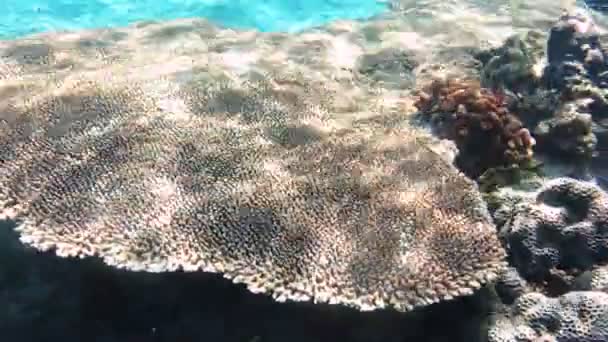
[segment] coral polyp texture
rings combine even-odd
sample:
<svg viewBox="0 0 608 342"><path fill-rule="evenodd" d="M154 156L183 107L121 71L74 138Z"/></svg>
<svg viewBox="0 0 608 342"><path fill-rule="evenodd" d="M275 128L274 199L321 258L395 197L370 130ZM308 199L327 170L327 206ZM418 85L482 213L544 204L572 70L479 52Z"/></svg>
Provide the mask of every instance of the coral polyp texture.
<svg viewBox="0 0 608 342"><path fill-rule="evenodd" d="M277 300L309 300L341 304L367 310L389 307L402 311L469 294L494 279L505 265L503 251L487 209L474 183L417 138L417 132L404 127L377 132L340 126L330 113L329 91L300 77L268 77L264 81L176 83L167 79L138 81L91 73L46 85L47 92L4 105L0 122L0 192L4 215L16 218L22 242L42 250L55 250L59 256L100 256L107 264L126 269L159 272L179 270L218 272L255 292L269 293Z"/></svg>
<svg viewBox="0 0 608 342"><path fill-rule="evenodd" d="M514 205L511 211L506 215L505 223L501 227L501 233L509 244L510 255L518 269L526 278L541 281L561 272L573 274L586 270L590 270L596 265L608 262L608 195L595 184L568 178L558 178L547 183L532 200L524 200Z"/></svg>
<svg viewBox="0 0 608 342"><path fill-rule="evenodd" d="M519 119L508 110L505 95L482 87L478 81L463 79L437 78L419 91L415 104L423 116L429 117L438 129L441 136L455 141L459 151L459 156L456 162L468 175L475 177L489 168L499 166L519 165L530 161L533 155L533 148L535 141Z"/></svg>
<svg viewBox="0 0 608 342"><path fill-rule="evenodd" d="M598 342L608 340L608 294L602 292L588 291L574 291L555 298L547 297L540 293L533 292L523 295L518 299L509 315L500 318L489 331L489 342L544 342L557 341Z"/></svg>

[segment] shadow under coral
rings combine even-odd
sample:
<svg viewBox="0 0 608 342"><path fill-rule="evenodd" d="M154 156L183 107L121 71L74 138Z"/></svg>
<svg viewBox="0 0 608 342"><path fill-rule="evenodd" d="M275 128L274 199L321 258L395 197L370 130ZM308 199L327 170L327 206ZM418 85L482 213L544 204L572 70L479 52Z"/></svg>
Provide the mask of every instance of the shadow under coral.
<svg viewBox="0 0 608 342"><path fill-rule="evenodd" d="M57 257L51 252L41 253L22 245L13 229L14 222L0 221L0 335L7 341L37 342L48 341L127 341L131 342L146 341L259 341L463 341L472 342L485 340L484 328L490 310L488 290L482 290L476 295L436 305L406 314L390 311L360 312L344 307L306 303L277 303L267 296L253 294L218 275L203 273L155 273L131 272L110 268L97 259L66 259Z"/></svg>

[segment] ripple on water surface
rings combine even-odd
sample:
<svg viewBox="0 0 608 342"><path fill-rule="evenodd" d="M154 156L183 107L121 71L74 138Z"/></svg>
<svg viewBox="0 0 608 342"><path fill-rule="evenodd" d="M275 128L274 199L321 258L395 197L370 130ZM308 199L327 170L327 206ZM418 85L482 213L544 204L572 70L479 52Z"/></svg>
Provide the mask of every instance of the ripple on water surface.
<svg viewBox="0 0 608 342"><path fill-rule="evenodd" d="M0 1L0 39L12 39L29 34L47 31L74 30L90 28L124 26L140 20L168 20L180 18L202 17L224 26L236 28L256 28L262 31L281 31L294 32L308 27L320 25L338 19L364 19L381 13L387 9L386 1L372 0L191 0L18 0Z"/></svg>

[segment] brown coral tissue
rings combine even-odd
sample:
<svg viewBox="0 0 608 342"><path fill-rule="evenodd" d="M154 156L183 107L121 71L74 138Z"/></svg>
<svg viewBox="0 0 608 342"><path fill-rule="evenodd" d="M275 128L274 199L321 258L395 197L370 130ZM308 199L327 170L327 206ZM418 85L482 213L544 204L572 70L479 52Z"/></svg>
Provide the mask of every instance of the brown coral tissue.
<svg viewBox="0 0 608 342"><path fill-rule="evenodd" d="M493 167L520 166L528 162L532 159L535 140L517 117L507 109L507 97L499 91L482 88L478 81L465 79L435 79L417 93L415 105L421 114L432 122L440 135L455 142L459 150L459 155L456 161L460 169L470 176L476 178L486 170Z"/></svg>

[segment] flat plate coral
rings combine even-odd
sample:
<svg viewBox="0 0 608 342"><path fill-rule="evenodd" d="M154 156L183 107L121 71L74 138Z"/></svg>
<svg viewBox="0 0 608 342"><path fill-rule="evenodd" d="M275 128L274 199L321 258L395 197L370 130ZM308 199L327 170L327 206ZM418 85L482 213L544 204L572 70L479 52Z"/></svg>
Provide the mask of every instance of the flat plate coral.
<svg viewBox="0 0 608 342"><path fill-rule="evenodd" d="M99 256L108 264L127 269L156 272L180 270L218 272L256 292L267 292L278 300L310 300L348 305L363 310L392 307L402 311L467 294L494 279L503 265L504 252L475 185L421 141L411 129L397 128L381 133L354 127L340 127L328 114L323 87L298 79L271 77L263 81L241 84L229 83L153 81L119 80L101 72L67 78L60 82L51 81L36 96L3 103L0 120L0 195L3 212L17 219L22 241L41 250L53 249L61 256Z"/></svg>

